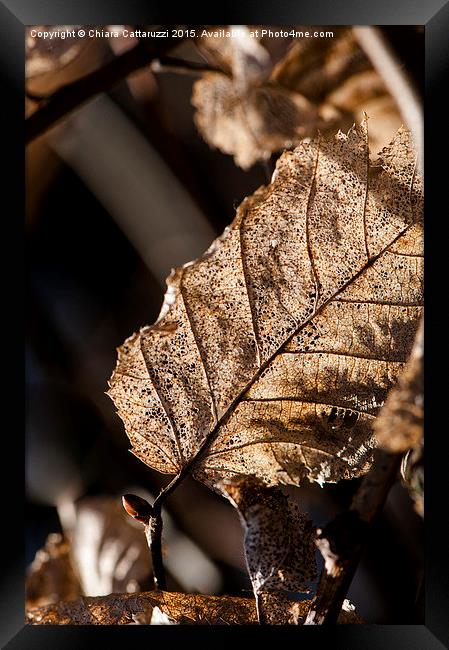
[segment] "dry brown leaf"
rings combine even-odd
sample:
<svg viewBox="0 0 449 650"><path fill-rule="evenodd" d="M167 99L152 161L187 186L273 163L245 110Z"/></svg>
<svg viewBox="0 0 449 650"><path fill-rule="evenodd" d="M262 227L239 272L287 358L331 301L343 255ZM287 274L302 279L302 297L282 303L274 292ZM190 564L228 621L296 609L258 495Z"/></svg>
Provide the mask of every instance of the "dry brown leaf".
<svg viewBox="0 0 449 650"><path fill-rule="evenodd" d="M362 120L365 112L370 118L370 152L377 152L388 144L391 134L399 129L402 123L402 119L395 101L388 92L383 81L375 70L370 69L352 75L326 97L326 102L339 110L345 121L349 120L358 122Z"/></svg>
<svg viewBox="0 0 449 650"><path fill-rule="evenodd" d="M87 597L70 604L60 603L27 612L27 622L33 624L46 624L109 625L130 624L143 615L147 621L151 621L153 608L158 607L160 611L171 619L182 624L202 624L207 625L256 623L254 600L250 599L196 595L160 591L158 592L145 592L138 594L114 594L102 597Z"/></svg>
<svg viewBox="0 0 449 650"><path fill-rule="evenodd" d="M194 117L197 127L208 144L234 156L236 164L246 170L257 161L269 158L272 152L291 146L300 139L325 126L325 121L314 105L301 95L283 88L273 83L266 83L240 91L236 86L234 79L219 73L207 73L193 85L192 103L197 110Z"/></svg>
<svg viewBox="0 0 449 650"><path fill-rule="evenodd" d="M141 612L132 615L133 622L129 625L175 625L179 624L175 620L171 618L165 613L160 610L158 606L152 606L148 603Z"/></svg>
<svg viewBox="0 0 449 650"><path fill-rule="evenodd" d="M272 153L297 145L304 137L314 136L318 130L328 134L337 128L346 129L354 122L362 121L364 112L372 118L371 149L375 152L387 145L391 136L401 125L400 115L382 80L361 49L349 28L331 27L334 38L310 38L296 39L291 45L291 39L252 39L247 28L245 38L201 38L201 48L210 62L222 69L225 74L206 74L193 85L192 104L196 107L195 122L202 136L209 145L233 156L236 163L245 170L258 161L268 159ZM272 53L273 45L272 41L279 41L280 56ZM314 28L324 32L330 30L329 25ZM251 66L245 53L252 50ZM249 69L252 74L243 75L241 69ZM297 26L298 30L308 31L308 27ZM237 60L247 65L236 65Z"/></svg>
<svg viewBox="0 0 449 650"><path fill-rule="evenodd" d="M49 535L43 548L38 551L27 572L26 587L26 600L27 608L31 609L63 600L69 601L79 598L82 592L79 580L73 566L70 551L70 545L64 537L56 532Z"/></svg>
<svg viewBox="0 0 449 650"><path fill-rule="evenodd" d="M235 162L245 170L257 161L269 158L272 152L291 146L294 142L324 126L326 122L315 106L304 96L269 80L276 54L270 56L269 43L262 44L260 38L250 37L250 28L232 26L234 37L213 37L203 38L198 41L199 49L205 53L209 61L223 70L225 74L207 73L193 85L192 103L197 110L194 117L197 127L208 144L234 156ZM282 51L286 49L289 39L280 39Z"/></svg>
<svg viewBox="0 0 449 650"><path fill-rule="evenodd" d="M303 95L313 104L320 107L332 107L338 111L339 117L338 127L345 130L354 122L361 122L365 113L370 117L370 150L375 153L388 144L392 133L397 131L401 125L401 118L397 105L389 93L383 81L359 45L351 28L331 27L335 38L321 39L306 39L298 40L276 67L271 78L283 87ZM317 32L329 30L329 26L316 27ZM334 126L331 122L325 131Z"/></svg>
<svg viewBox="0 0 449 650"><path fill-rule="evenodd" d="M268 50L260 43L260 39L251 37L249 26L233 26L233 37L216 35L196 39L197 46L210 62L221 69L227 74L231 75L238 90L244 91L251 86L262 82L269 77L272 67L272 61ZM216 34L221 34L219 29Z"/></svg>
<svg viewBox="0 0 449 650"><path fill-rule="evenodd" d="M402 473L404 480L415 503L415 508L420 515L424 516L424 442L423 438L424 422L424 375L423 364L424 342L424 324L422 320L416 336L415 342L408 362L400 376L398 382L389 395L374 426L374 431L379 445L388 451L395 453L402 453L408 451L402 463Z"/></svg>
<svg viewBox="0 0 449 650"><path fill-rule="evenodd" d="M195 625L228 625L257 624L255 600L228 596L208 596L166 592L148 592L135 595L125 594L113 594L109 596L94 598L87 597L71 603L62 602L28 611L26 615L26 623L36 625L120 625L136 623L143 616L145 620L151 621L153 608L157 608L170 619L180 624ZM291 602L280 594L264 594L265 606L269 616L269 623L278 624L300 624L305 619L311 601ZM360 619L352 613L342 610L338 623L361 623Z"/></svg>
<svg viewBox="0 0 449 650"><path fill-rule="evenodd" d="M244 477L220 483L219 488L238 510L245 530L244 546L247 565L255 595L272 590L277 591L282 590L294 592L310 592L309 584L316 576L315 549L315 528L306 515L300 512L299 506L285 495L277 487L266 488L262 480L251 477Z"/></svg>
<svg viewBox="0 0 449 650"><path fill-rule="evenodd" d="M423 408L424 403L423 350L424 344L423 335L424 331L423 322L421 322L409 360L398 380L397 386L392 390L374 426L375 435L380 446L393 453L401 453L416 446L422 442L424 417Z"/></svg>
<svg viewBox="0 0 449 650"><path fill-rule="evenodd" d="M282 154L270 185L260 188L242 203L232 224L201 258L173 271L158 322L129 338L119 350L119 361L111 379L109 392L125 425L135 455L148 465L165 473L189 472L207 484L236 475L256 475L268 484L298 484L304 478L321 483L359 476L370 467L373 446L372 423L408 357L421 313L422 291L422 185L410 134L401 128L391 145L382 151L376 165L369 164L366 122L331 140L304 141L295 151Z"/></svg>
<svg viewBox="0 0 449 650"><path fill-rule="evenodd" d="M124 514L123 509L116 498L108 497L87 497L70 506L66 512L70 514L62 517L64 536L54 532L48 536L44 547L37 552L34 560L28 570L26 589L27 607L33 608L62 600L72 600L84 595L104 595L114 592L134 592L149 588L153 582L151 558L147 544L140 527Z"/></svg>
<svg viewBox="0 0 449 650"><path fill-rule="evenodd" d="M324 26L314 28L314 31L326 31L330 30L334 32L334 38L297 39L284 58L276 66L271 77L284 87L304 95L317 104L324 102L327 96L353 75L372 68L368 60L355 39L351 28L344 27L340 28Z"/></svg>

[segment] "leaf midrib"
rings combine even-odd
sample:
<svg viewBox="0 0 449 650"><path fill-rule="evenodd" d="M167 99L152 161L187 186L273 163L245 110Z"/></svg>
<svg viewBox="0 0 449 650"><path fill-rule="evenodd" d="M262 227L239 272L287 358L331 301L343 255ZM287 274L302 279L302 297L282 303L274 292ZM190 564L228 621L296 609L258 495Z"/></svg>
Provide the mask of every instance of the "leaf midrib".
<svg viewBox="0 0 449 650"><path fill-rule="evenodd" d="M320 307L305 320L291 333L277 350L260 366L251 379L228 406L197 450L180 470L180 476L185 477L194 471L196 465L201 461L207 450L215 440L222 426L232 415L245 394L260 377L263 372L270 364L273 360L299 332L303 328L323 310L325 306L331 302L368 269L416 223L414 222L409 224L386 246L378 254L374 256L354 275L340 288L336 292L320 305ZM175 431L174 436L178 437Z"/></svg>

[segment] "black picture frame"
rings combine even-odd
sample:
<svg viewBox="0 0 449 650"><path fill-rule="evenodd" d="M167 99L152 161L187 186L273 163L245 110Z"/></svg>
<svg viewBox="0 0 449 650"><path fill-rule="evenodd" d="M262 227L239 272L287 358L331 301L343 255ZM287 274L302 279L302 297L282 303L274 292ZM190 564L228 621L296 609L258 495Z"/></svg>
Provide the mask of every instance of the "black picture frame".
<svg viewBox="0 0 449 650"><path fill-rule="evenodd" d="M23 450L20 411L14 407L13 425L4 430L3 465L15 468L7 477L3 493L3 539L6 543L1 574L1 646L13 650L32 648L108 648L127 643L174 644L213 645L217 649L236 642L254 644L261 638L269 644L288 642L298 646L319 641L335 648L365 650L395 648L431 650L449 646L449 598L447 542L442 536L441 525L444 520L444 505L438 506L439 495L445 495L446 462L444 421L438 419L445 402L445 383L437 380L432 369L441 364L438 341L444 341L445 319L441 312L442 293L437 278L442 277L444 267L438 268L438 260L444 260L444 247L439 252L440 228L447 209L446 197L447 167L435 158L438 151L447 151L447 135L444 128L447 113L444 96L449 48L449 3L442 0L335 0L291 0L224 3L205 10L205 5L141 0L98 0L94 2L50 0L7 0L0 3L2 100L3 116L2 155L4 162L4 199L10 201L3 217L3 249L18 250L3 270L6 331L5 359L10 396L23 395L21 322L14 307L19 289L12 280L20 277L21 253L21 214L24 208L24 27L31 24L197 24L286 24L425 25L425 85L426 279L426 433L428 439L426 458L426 558L425 593L426 603L425 626L375 625L286 628L248 628L164 627L118 626L114 628L99 626L24 626L24 575L22 518L23 508ZM8 413L13 407L6 397L4 409ZM17 347L13 346L14 333L18 334ZM11 234L5 235L6 227L11 228Z"/></svg>

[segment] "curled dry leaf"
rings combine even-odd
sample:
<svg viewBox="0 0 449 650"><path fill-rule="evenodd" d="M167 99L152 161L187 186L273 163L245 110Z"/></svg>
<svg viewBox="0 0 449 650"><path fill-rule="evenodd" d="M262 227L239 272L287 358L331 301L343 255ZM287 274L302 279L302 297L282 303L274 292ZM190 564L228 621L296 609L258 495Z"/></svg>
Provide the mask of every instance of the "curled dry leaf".
<svg viewBox="0 0 449 650"><path fill-rule="evenodd" d="M219 37L204 38L199 41L200 47L210 61L222 68L224 73L206 73L193 86L192 103L196 109L195 122L204 139L212 146L234 156L236 164L246 170L258 160L269 158L272 152L290 146L297 140L323 127L325 123L315 106L304 97L269 80L274 65L268 50L258 39L250 35L250 29L246 27L233 27L233 38Z"/></svg>
<svg viewBox="0 0 449 650"><path fill-rule="evenodd" d="M415 508L422 517L424 513L424 442L423 438L424 418L424 382L423 363L424 341L424 324L422 320L416 336L415 342L408 362L400 376L397 385L392 389L380 414L374 425L374 431L379 445L390 452L397 453L408 452L403 460L402 467L402 473L404 480L415 503Z"/></svg>
<svg viewBox="0 0 449 650"><path fill-rule="evenodd" d="M372 151L376 151L388 144L391 133L400 127L401 121L397 107L379 76L361 49L349 28L332 27L333 38L312 38L292 39L258 39L250 36L250 30L240 33L240 38L202 38L199 46L211 63L221 68L224 74L206 74L193 85L192 104L196 107L195 121L202 136L209 145L234 156L236 164L246 169L257 161L269 158L272 153L296 145L305 137L314 136L318 130L328 134L338 128L348 128L353 122L362 120L364 111L373 119L371 142ZM329 26L316 27L317 31L329 32ZM309 31L308 27L297 26L297 30ZM277 43L278 52L274 51L273 42ZM242 70L252 71L244 76Z"/></svg>
<svg viewBox="0 0 449 650"><path fill-rule="evenodd" d="M301 513L297 504L275 487L267 488L261 480L253 477L243 477L220 483L219 488L229 499L238 510L245 530L244 546L247 565L255 594L272 590L277 591L306 592L310 591L308 583L316 577L315 548L315 528L305 514Z"/></svg>
<svg viewBox="0 0 449 650"><path fill-rule="evenodd" d="M121 625L132 624L142 620L152 622L152 612L156 608L171 621L179 624L196 625L232 625L257 624L255 600L228 596L211 596L195 595L171 592L149 592L139 594L113 594L108 596L93 598L87 597L71 603L62 602L28 611L26 615L26 623L34 625ZM264 594L264 605L269 617L269 622L275 624L301 624L305 618L311 601L291 602L281 594ZM353 613L342 610L338 622L343 623L359 623L363 621Z"/></svg>
<svg viewBox="0 0 449 650"><path fill-rule="evenodd" d="M422 182L416 170L416 157L410 134L401 128L391 145L382 151L375 165L369 164L367 121L345 134L339 133L334 139L305 142L279 159L271 184L256 191L242 203L232 224L201 258L172 272L159 320L128 339L121 348L109 392L126 427L134 455L150 466L165 473L189 473L208 484L237 475L255 475L269 484L299 484L304 478L321 483L359 476L370 467L373 446L372 423L408 357L422 309Z"/></svg>
<svg viewBox="0 0 449 650"><path fill-rule="evenodd" d="M195 123L208 144L234 156L236 164L246 170L258 160L268 159L273 151L277 151L287 147L320 128L324 128L325 120L313 104L301 95L282 88L273 83L266 83L253 87L249 87L243 92L237 88L233 79L219 73L207 73L193 85L192 103L197 110L195 114Z"/></svg>
<svg viewBox="0 0 449 650"><path fill-rule="evenodd" d="M219 597L157 591L137 594L113 594L103 597L87 597L70 604L61 603L51 606L29 611L27 615L27 623L34 624L119 625L136 623L141 624L151 624L152 614L155 607L171 620L181 624L209 625L257 623L254 600L224 596Z"/></svg>
<svg viewBox="0 0 449 650"><path fill-rule="evenodd" d="M400 453L417 446L422 442L424 417L423 408L424 404L423 349L424 344L423 335L424 329L422 321L418 330L410 358L399 378L397 385L391 392L374 426L374 431L379 445L388 451L395 453Z"/></svg>
<svg viewBox="0 0 449 650"><path fill-rule="evenodd" d="M375 153L388 144L392 133L398 130L402 123L398 107L386 88L385 84L359 45L351 28L343 27L332 27L334 38L300 39L296 41L287 54L275 67L272 77L280 86L303 95L314 105L327 112L327 125L322 128L326 132L334 127L334 121L330 119L331 109L337 114L333 119L338 120L339 129L349 128L350 124L361 121L365 113L370 116L370 150ZM329 25L315 28L324 32L329 30Z"/></svg>
<svg viewBox="0 0 449 650"><path fill-rule="evenodd" d="M196 42L200 51L211 62L233 78L237 90L245 91L253 85L263 82L269 77L272 67L272 61L268 49L262 45L259 38L250 37L251 27L243 26L233 26L233 37L220 36L220 30L210 32L208 37L198 38Z"/></svg>
<svg viewBox="0 0 449 650"><path fill-rule="evenodd" d="M280 85L291 90L301 93L317 104L322 103L330 93L351 76L369 68L370 64L363 52L358 46L351 29L347 27L325 26L316 26L315 31L332 31L334 36L330 38L304 38L296 39L284 58L277 63L272 76Z"/></svg>

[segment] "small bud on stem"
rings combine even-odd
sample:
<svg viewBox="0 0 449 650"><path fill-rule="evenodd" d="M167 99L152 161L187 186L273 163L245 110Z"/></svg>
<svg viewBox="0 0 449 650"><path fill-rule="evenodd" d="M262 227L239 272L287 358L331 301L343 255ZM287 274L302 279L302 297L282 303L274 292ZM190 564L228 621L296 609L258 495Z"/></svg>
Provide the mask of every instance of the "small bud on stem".
<svg viewBox="0 0 449 650"><path fill-rule="evenodd" d="M135 520L147 525L150 519L153 515L153 510L151 505L144 499L136 495L128 494L122 496L122 504L128 515L134 518Z"/></svg>
<svg viewBox="0 0 449 650"><path fill-rule="evenodd" d="M162 530L162 518L160 510L156 510L144 499L136 495L127 494L122 496L122 504L127 513L137 521L141 522L145 527L145 533L152 559L155 588L158 590L162 590L166 588L166 584L164 568L162 562L162 548L161 544Z"/></svg>

